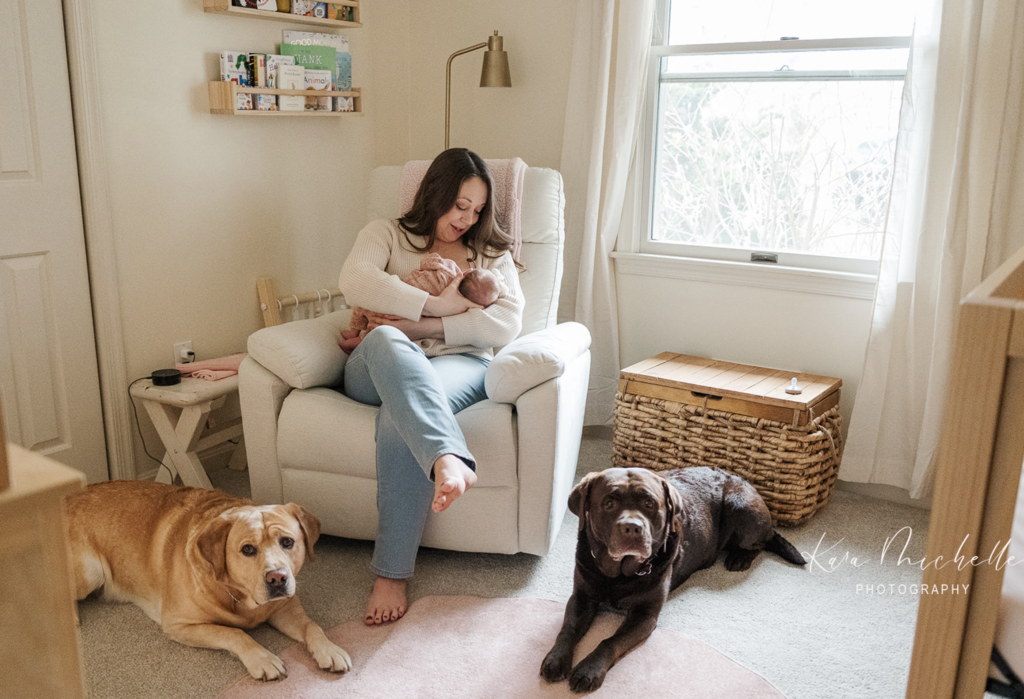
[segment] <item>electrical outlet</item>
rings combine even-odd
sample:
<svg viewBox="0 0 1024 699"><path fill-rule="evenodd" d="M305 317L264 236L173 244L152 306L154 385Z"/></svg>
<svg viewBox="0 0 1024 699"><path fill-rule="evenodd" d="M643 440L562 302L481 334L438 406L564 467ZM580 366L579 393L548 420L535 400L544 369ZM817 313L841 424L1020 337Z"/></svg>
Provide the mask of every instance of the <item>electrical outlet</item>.
<svg viewBox="0 0 1024 699"><path fill-rule="evenodd" d="M174 362L175 364L184 363L189 363L195 361L195 356L192 349L192 340L181 342L173 344Z"/></svg>

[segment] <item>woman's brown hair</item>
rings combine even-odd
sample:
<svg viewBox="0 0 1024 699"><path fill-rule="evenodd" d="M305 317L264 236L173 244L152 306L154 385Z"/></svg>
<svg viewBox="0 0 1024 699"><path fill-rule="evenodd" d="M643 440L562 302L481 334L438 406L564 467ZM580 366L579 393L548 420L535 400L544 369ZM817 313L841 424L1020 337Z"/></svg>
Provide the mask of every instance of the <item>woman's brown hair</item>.
<svg viewBox="0 0 1024 699"><path fill-rule="evenodd" d="M495 214L493 181L486 165L479 155L464 148L452 148L441 153L431 163L418 188L411 209L398 220L410 245L417 250L429 250L435 242L437 222L454 207L463 182L477 176L485 183L487 190L486 201L475 224L462 237L462 241L469 248L472 261L479 255L490 258L496 258L512 248L512 237L498 225ZM419 247L410 236L415 236L426 239L424 245Z"/></svg>

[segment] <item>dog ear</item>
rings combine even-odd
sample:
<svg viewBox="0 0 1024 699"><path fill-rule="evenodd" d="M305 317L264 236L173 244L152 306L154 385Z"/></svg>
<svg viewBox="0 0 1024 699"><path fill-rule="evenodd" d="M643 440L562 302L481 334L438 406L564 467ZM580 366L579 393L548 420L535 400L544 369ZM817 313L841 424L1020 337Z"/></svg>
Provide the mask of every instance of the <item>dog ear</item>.
<svg viewBox="0 0 1024 699"><path fill-rule="evenodd" d="M235 519L223 514L210 522L195 538L195 544L192 548L198 555L198 561L193 560L193 566L197 563L209 569L215 578L220 579L226 573L226 547L228 535Z"/></svg>
<svg viewBox="0 0 1024 699"><path fill-rule="evenodd" d="M571 512L579 517L579 527L578 531L582 531L586 522L586 515L589 509L589 499L590 487L593 481L598 475L598 473L587 473L572 490L569 497L568 506Z"/></svg>
<svg viewBox="0 0 1024 699"><path fill-rule="evenodd" d="M313 548L320 535L321 529L320 520L296 503L289 503L284 507L288 512L298 520L305 539L305 548L307 557L310 562L314 561L314 557Z"/></svg>
<svg viewBox="0 0 1024 699"><path fill-rule="evenodd" d="M674 531L681 535L683 503L681 495L675 486L667 479L662 477L663 482L666 506L666 528L670 527ZM666 542L668 537L666 533Z"/></svg>

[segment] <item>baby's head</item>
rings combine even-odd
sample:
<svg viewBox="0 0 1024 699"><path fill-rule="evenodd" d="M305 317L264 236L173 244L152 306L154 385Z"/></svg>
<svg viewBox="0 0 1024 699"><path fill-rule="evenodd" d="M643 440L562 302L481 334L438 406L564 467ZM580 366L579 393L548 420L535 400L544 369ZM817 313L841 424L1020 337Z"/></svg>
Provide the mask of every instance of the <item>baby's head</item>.
<svg viewBox="0 0 1024 699"><path fill-rule="evenodd" d="M460 293L471 301L485 307L495 302L500 295L503 285L494 273L487 269L474 268L465 273L459 287Z"/></svg>

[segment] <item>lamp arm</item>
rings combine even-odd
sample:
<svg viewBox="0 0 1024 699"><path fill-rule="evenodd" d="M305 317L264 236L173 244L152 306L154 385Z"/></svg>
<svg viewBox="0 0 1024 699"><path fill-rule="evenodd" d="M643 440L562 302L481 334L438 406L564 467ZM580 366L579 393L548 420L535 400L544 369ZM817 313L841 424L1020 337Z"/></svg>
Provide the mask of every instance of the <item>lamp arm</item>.
<svg viewBox="0 0 1024 699"><path fill-rule="evenodd" d="M449 149L450 104L450 75L452 60L458 56L486 47L489 42L483 42L455 52L448 58L446 69L446 92L445 115L445 150Z"/></svg>

